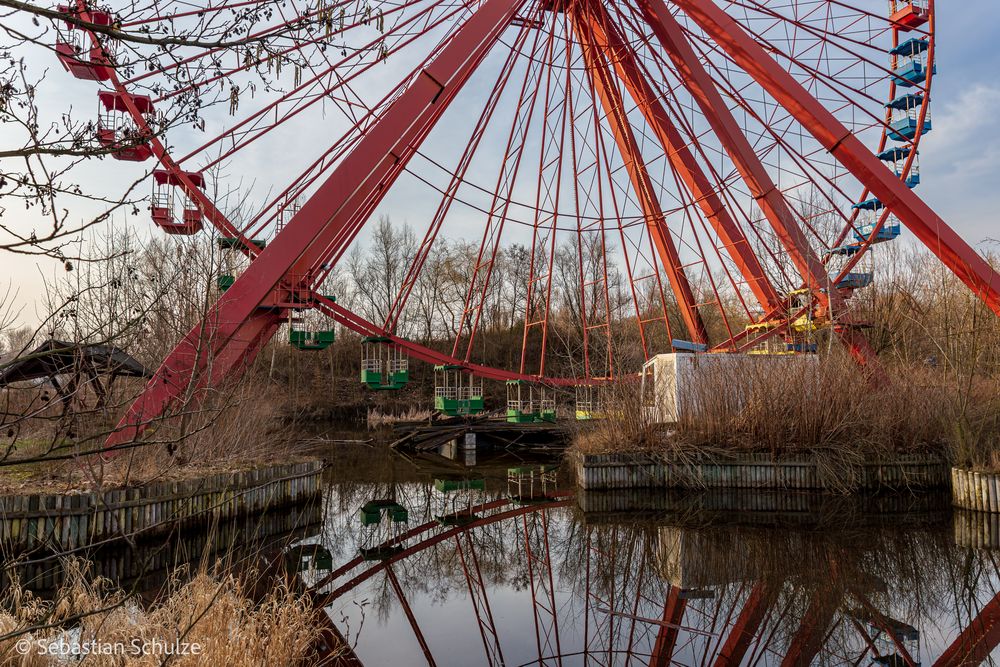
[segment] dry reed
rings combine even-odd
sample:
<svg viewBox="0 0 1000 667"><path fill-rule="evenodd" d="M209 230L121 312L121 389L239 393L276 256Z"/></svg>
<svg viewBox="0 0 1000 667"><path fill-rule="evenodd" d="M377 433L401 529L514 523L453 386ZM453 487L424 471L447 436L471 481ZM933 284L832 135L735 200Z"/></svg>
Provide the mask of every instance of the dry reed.
<svg viewBox="0 0 1000 667"><path fill-rule="evenodd" d="M0 623L0 665L35 667L67 663L51 655L44 655L41 647L122 645L124 655L87 655L86 664L128 666L161 665L167 655L141 654L143 645L155 653L154 642L162 646L197 645L199 653L172 656L168 663L180 666L206 665L236 667L308 664L319 632L315 610L306 597L279 585L271 590L257 604L251 601L241 580L233 575L199 572L187 581L175 574L163 598L146 610L138 601L112 588L105 579L88 580L85 567L77 561L66 561L67 579L53 600L40 600L16 584L4 593ZM31 653L23 656L25 642L32 645Z"/></svg>
<svg viewBox="0 0 1000 667"><path fill-rule="evenodd" d="M377 409L369 409L367 413L367 424L369 429L376 429L402 422L424 422L429 421L435 416L435 411L428 408L411 407L404 412L396 413L387 413Z"/></svg>
<svg viewBox="0 0 1000 667"><path fill-rule="evenodd" d="M109 427L105 422L87 433L75 433L72 439L42 424L32 438L18 437L10 444L0 439L0 452L7 454L0 462L0 488L18 492L48 490L65 492L73 490L104 488L230 472L276 463L286 463L307 459L307 448L295 439L295 430L287 428L282 419L280 391L275 387L262 387L248 379L227 385L196 405L152 426L143 437L143 442L107 460L87 453L101 450ZM56 458L24 466L19 461L50 456Z"/></svg>
<svg viewBox="0 0 1000 667"><path fill-rule="evenodd" d="M957 464L996 469L1000 462L1000 383L987 377L963 382L926 366L887 367L888 381L876 382L858 369L852 360L838 356L823 356L808 364L748 364L735 369L707 367L686 390L687 407L676 424L654 424L650 411L644 408L637 385L622 385L609 392L605 412L608 418L577 434L574 447L585 453L636 451L657 452L675 456L765 453L778 457L809 453L831 468L849 467L873 459L912 454L944 455Z"/></svg>

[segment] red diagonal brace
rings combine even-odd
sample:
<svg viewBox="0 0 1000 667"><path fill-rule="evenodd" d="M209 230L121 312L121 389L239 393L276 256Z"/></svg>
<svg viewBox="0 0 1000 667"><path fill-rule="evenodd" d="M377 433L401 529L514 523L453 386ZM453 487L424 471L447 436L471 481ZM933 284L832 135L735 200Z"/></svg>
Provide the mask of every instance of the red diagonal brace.
<svg viewBox="0 0 1000 667"><path fill-rule="evenodd" d="M242 369L254 359L259 351L273 336L285 318L285 312L277 309L258 309L238 331L240 338L229 345L216 356L211 365L211 373L206 382L207 386L216 386L235 372Z"/></svg>
<svg viewBox="0 0 1000 667"><path fill-rule="evenodd" d="M679 629L686 609L687 599L681 596L681 589L676 586L671 586L665 602L662 620L650 658L649 667L669 667L677 641Z"/></svg>
<svg viewBox="0 0 1000 667"><path fill-rule="evenodd" d="M685 35L683 29L661 0L640 0L639 5L645 19L671 59L684 86L692 95L715 134L738 170L781 243L820 305L845 324L851 324L843 317L847 312L847 306L838 290L832 288L823 263L813 250L782 194L759 159ZM864 364L875 358L874 354L861 333L851 326L841 326L836 330L854 356Z"/></svg>
<svg viewBox="0 0 1000 667"><path fill-rule="evenodd" d="M1000 643L1000 594L997 594L979 613L944 652L934 664L934 667L957 667L965 665L980 665Z"/></svg>
<svg viewBox="0 0 1000 667"><path fill-rule="evenodd" d="M705 0L673 0L689 17L808 131L848 170L898 217L917 238L923 243L981 299L1000 316L1000 275L928 206L876 158L870 150L810 94L728 15L713 2ZM658 0L645 0L648 4Z"/></svg>
<svg viewBox="0 0 1000 667"><path fill-rule="evenodd" d="M830 599L831 591L827 589L819 589L813 593L809 606L791 642L784 658L781 663L781 667L808 667L822 647L823 642L840 600L834 601Z"/></svg>
<svg viewBox="0 0 1000 667"><path fill-rule="evenodd" d="M895 623L878 610L862 591L852 588L852 593L869 617L871 622L889 638L897 653L906 667L915 667L919 664L911 655L895 631Z"/></svg>
<svg viewBox="0 0 1000 667"><path fill-rule="evenodd" d="M775 600L776 589L763 581L755 584L723 646L715 662L715 667L729 667L741 664L748 649L758 632L761 624Z"/></svg>
<svg viewBox="0 0 1000 667"><path fill-rule="evenodd" d="M408 601L391 565L386 564L386 573L392 587L409 623L429 667L436 667L436 662Z"/></svg>
<svg viewBox="0 0 1000 667"><path fill-rule="evenodd" d="M390 106L301 209L213 307L201 325L192 330L170 354L106 443L109 447L137 437L151 419L163 413L205 367L231 344L235 350L224 352L233 360L247 360L260 345L259 336L242 332L259 306L286 275L310 277L313 266L349 243L358 232L357 213L372 208L372 202L381 199L409 159L525 0L487 0L450 39L439 55Z"/></svg>
<svg viewBox="0 0 1000 667"><path fill-rule="evenodd" d="M688 280L684 272L678 252L674 244L651 179L626 113L621 94L604 58L597 46L586 21L573 20L574 33L581 45L587 72L593 88L599 97L643 212L648 229L668 278L682 317L690 335L695 342L707 343L707 334Z"/></svg>
<svg viewBox="0 0 1000 667"><path fill-rule="evenodd" d="M684 183L719 237L731 258L760 304L767 311L782 307L782 301L767 277L745 235L730 214L678 130L640 69L633 49L622 37L602 3L592 1L586 5L590 29L588 37L603 51L608 62L613 64L618 75L661 144L674 170Z"/></svg>

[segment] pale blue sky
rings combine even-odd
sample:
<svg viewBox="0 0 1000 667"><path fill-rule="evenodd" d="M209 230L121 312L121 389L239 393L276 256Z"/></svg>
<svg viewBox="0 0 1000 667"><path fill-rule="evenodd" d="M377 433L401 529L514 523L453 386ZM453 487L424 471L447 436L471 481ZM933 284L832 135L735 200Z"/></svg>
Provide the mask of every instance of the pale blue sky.
<svg viewBox="0 0 1000 667"><path fill-rule="evenodd" d="M939 3L937 23L938 53L938 72L933 91L934 131L926 137L921 145L921 163L924 181L917 192L971 243L978 244L987 238L999 238L998 213L1000 206L1000 136L997 132L997 114L1000 107L1000 51L997 47L1000 36L1000 5L994 0L969 0L961 3Z"/></svg>

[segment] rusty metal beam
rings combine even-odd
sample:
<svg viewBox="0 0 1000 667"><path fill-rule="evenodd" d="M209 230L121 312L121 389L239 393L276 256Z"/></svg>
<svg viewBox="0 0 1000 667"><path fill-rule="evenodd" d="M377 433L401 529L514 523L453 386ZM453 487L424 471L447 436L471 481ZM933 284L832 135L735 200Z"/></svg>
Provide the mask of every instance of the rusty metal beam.
<svg viewBox="0 0 1000 667"><path fill-rule="evenodd" d="M734 220L699 163L639 67L635 52L617 29L603 4L599 2L590 2L585 7L589 32L588 36L603 53L607 61L613 64L615 71L664 149L666 157L719 237L727 252L765 312L783 307L782 300L770 282L743 231Z"/></svg>
<svg viewBox="0 0 1000 667"><path fill-rule="evenodd" d="M820 651L828 629L832 621L839 602L830 599L831 590L821 588L813 592L808 609L797 630L781 663L781 667L809 667L815 657Z"/></svg>
<svg viewBox="0 0 1000 667"><path fill-rule="evenodd" d="M602 53L597 47L588 21L573 20L573 29L582 50L587 73L593 88L599 98L643 212L645 221L678 304L681 316L693 340L700 343L707 343L707 332L679 255L673 240L652 181L625 109L622 97L613 75Z"/></svg>
<svg viewBox="0 0 1000 667"><path fill-rule="evenodd" d="M687 599L682 597L680 588L676 586L671 586L665 601L663 616L651 655L648 667L669 667L677 641L679 630L687 604Z"/></svg>
<svg viewBox="0 0 1000 667"><path fill-rule="evenodd" d="M746 653L759 630L760 626L776 599L776 588L764 582L758 582L752 589L733 627L730 631L714 663L715 667L729 667L741 664Z"/></svg>
<svg viewBox="0 0 1000 667"><path fill-rule="evenodd" d="M983 607L978 614L934 663L934 667L957 667L965 665L978 665L985 661L1000 644L1000 592Z"/></svg>
<svg viewBox="0 0 1000 667"><path fill-rule="evenodd" d="M386 564L386 573L391 585L411 627L429 667L436 667L436 663L430 650L422 631L419 626L411 607L391 566Z"/></svg>
<svg viewBox="0 0 1000 667"><path fill-rule="evenodd" d="M839 291L831 286L824 264L812 249L806 236L780 190L768 173L686 37L684 30L662 0L640 0L638 4L644 18L670 58L682 83L692 96L743 179L759 207L824 314L838 318L840 325L835 329L853 355L862 363L872 363L874 354L865 338L849 319L847 304ZM691 4L688 0L675 3L686 7ZM724 35L715 39L726 39Z"/></svg>
<svg viewBox="0 0 1000 667"><path fill-rule="evenodd" d="M713 2L706 0L671 0L731 58L781 105L822 145L875 196L901 220L903 224L992 310L1000 316L1000 275L929 207L892 172L886 169L867 147L779 64L731 17ZM641 0L641 5L662 4L659 0Z"/></svg>
<svg viewBox="0 0 1000 667"><path fill-rule="evenodd" d="M245 361L260 347L260 336L244 333L256 310L288 275L308 281L318 260L331 254L331 248L345 247L359 230L357 215L383 197L427 135L522 5L525 0L486 0L449 40L435 60L430 62L362 137L353 151L342 160L324 183L211 309L201 324L192 329L172 351L105 443L109 447L135 439L153 418L163 414L220 354L231 355L230 362Z"/></svg>

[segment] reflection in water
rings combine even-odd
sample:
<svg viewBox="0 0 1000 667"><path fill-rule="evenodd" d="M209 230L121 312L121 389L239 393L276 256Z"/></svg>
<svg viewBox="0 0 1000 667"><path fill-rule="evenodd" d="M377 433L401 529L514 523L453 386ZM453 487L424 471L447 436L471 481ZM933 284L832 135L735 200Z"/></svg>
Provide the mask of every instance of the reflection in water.
<svg viewBox="0 0 1000 667"><path fill-rule="evenodd" d="M168 534L146 535L138 532L131 540L111 539L70 552L42 547L17 554L17 558L5 558L0 573L0 588L6 588L15 580L23 587L43 597L53 596L65 581L65 556L71 556L86 561L89 576L105 578L120 589L153 598L181 566L195 568L202 564L211 567L218 558L232 565L234 559L243 560L248 568L282 555L290 544L318 531L323 510L316 498L298 504L275 507L268 511L225 520L217 520L209 513L173 526Z"/></svg>
<svg viewBox="0 0 1000 667"><path fill-rule="evenodd" d="M302 557L303 578L325 595L331 617L354 646L355 659L366 665L553 665L926 664L978 664L1000 640L997 553L955 545L952 512L940 496L851 501L822 495L788 500L715 495L579 497L560 491L553 471L539 466L496 465L483 471L436 470L422 473L398 461L369 462L363 468L335 464L340 476L327 486L323 532L306 541L323 546L324 559ZM769 509L752 513L730 509L750 503Z"/></svg>

